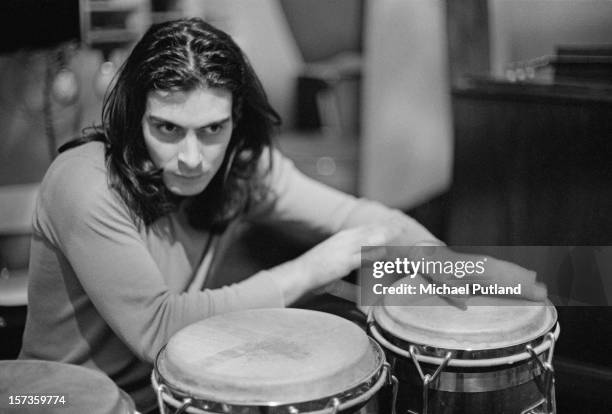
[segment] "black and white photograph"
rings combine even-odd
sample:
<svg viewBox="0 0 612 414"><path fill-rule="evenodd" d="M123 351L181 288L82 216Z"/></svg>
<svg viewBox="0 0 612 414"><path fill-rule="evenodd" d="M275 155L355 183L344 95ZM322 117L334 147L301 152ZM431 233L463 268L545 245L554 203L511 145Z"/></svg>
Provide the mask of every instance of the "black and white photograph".
<svg viewBox="0 0 612 414"><path fill-rule="evenodd" d="M612 414L612 0L1 0L0 11L0 414Z"/></svg>

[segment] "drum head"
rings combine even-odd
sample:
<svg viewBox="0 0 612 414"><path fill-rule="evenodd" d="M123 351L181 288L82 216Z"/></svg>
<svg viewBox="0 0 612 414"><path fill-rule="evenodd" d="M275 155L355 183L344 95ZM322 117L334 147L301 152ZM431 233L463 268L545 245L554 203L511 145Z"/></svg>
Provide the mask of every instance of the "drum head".
<svg viewBox="0 0 612 414"><path fill-rule="evenodd" d="M498 349L528 343L542 336L552 329L557 319L556 311L550 302L536 303L520 299L511 299L488 296L472 296L467 299L467 309L463 310L449 304L441 297L432 295L422 296L411 296L405 295L405 306L396 306L397 298L390 299L394 305L389 305L385 297L384 306L376 306L373 311L374 319L383 330L395 337L409 343L450 350L464 350L468 351Z"/></svg>
<svg viewBox="0 0 612 414"><path fill-rule="evenodd" d="M164 384L200 399L231 404L254 405L289 404L320 399L340 393L366 380L379 371L384 359L379 348L374 346L367 335L355 324L331 314L299 309L261 309L228 313L209 318L184 328L173 337L157 358L156 369Z"/></svg>
<svg viewBox="0 0 612 414"><path fill-rule="evenodd" d="M101 372L75 365L48 361L30 360L12 360L8 361L0 361L0 413L15 412L78 414L86 413L91 414L103 414L130 413L134 412L133 404L129 397L118 388L111 379ZM23 405L10 405L9 396L53 396L64 397L64 404L59 398L54 400L40 401L36 404L33 400Z"/></svg>

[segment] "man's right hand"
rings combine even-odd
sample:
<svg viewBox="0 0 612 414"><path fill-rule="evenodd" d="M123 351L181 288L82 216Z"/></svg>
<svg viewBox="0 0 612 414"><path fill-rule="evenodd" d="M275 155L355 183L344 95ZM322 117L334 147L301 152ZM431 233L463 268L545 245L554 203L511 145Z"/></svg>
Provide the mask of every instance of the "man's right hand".
<svg viewBox="0 0 612 414"><path fill-rule="evenodd" d="M283 294L286 304L290 304L308 291L319 288L347 275L361 265L361 246L377 246L384 245L392 236L389 229L383 226L369 225L343 230L335 234L312 248L294 260L285 263L273 269L271 273ZM381 249L378 255L383 256L385 249ZM368 255L377 255L375 250Z"/></svg>

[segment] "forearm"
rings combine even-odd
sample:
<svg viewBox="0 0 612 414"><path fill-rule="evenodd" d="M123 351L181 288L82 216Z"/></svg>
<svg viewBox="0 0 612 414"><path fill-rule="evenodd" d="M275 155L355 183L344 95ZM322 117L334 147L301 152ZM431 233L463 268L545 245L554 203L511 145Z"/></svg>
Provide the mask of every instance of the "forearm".
<svg viewBox="0 0 612 414"><path fill-rule="evenodd" d="M301 261L300 258L297 258L274 267L266 271L267 275L274 283L283 299L284 305L290 305L309 291L314 288L311 284L308 270Z"/></svg>
<svg viewBox="0 0 612 414"><path fill-rule="evenodd" d="M107 317L120 327L122 338L142 360L152 362L160 348L179 330L186 326L211 316L239 310L262 308L276 308L284 306L284 295L279 288L275 279L267 272L260 272L242 282L217 289L178 294L168 292L156 298L140 310L128 309L124 306L117 306L112 310L106 309ZM133 312L131 319L132 327L128 327L125 314L128 310Z"/></svg>
<svg viewBox="0 0 612 414"><path fill-rule="evenodd" d="M361 226L338 232L324 241L318 244L294 260L287 262L268 271L270 276L278 286L285 299L285 304L290 304L308 291L319 288L345 276L361 264L361 246L380 245L386 244L387 230L381 226Z"/></svg>

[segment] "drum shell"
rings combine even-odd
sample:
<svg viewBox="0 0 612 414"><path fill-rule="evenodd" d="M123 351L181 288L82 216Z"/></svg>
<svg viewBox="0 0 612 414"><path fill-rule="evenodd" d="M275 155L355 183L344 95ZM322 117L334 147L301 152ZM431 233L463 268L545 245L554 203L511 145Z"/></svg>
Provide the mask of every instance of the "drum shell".
<svg viewBox="0 0 612 414"><path fill-rule="evenodd" d="M545 379L542 372L533 360L514 365L492 367L484 369L446 368L437 379L431 383L428 393L428 414L474 414L497 413L520 414L530 407L538 405L545 397ZM398 414L423 413L423 382L412 360L386 353L392 367L392 371L398 380L398 394L396 402L396 410ZM425 375L433 375L438 366L422 363L421 367ZM468 380L478 378L473 383ZM552 391L554 396L554 382Z"/></svg>
<svg viewBox="0 0 612 414"><path fill-rule="evenodd" d="M399 391L395 408L398 413L502 413L506 414L541 413L555 413L554 384L552 361L555 343L560 333L556 310L548 300L541 303L527 302L523 299L505 299L478 296L469 298L466 310L449 306L438 296L422 298L407 297L405 307L385 304L373 307L368 316L369 332L383 347L392 366L392 374L398 379ZM388 405L382 411L390 412Z"/></svg>
<svg viewBox="0 0 612 414"><path fill-rule="evenodd" d="M547 375L539 364L533 359L527 359L516 363L497 365L486 367L460 367L446 366L429 385L427 394L428 414L479 414L492 413L521 414L536 406L540 409L534 413L556 414L555 405L554 376L550 388L550 407L546 404L547 386ZM383 343L383 348L391 367L391 371L398 381L398 390L395 402L395 413L400 414L423 413L424 392L424 382L413 360L390 350ZM525 351L525 345L496 350L488 350L482 353L490 357L499 357L512 355L521 349ZM380 392L383 399L379 399L380 412L391 412L392 390L388 387ZM384 339L407 352L411 344L397 339L377 326L376 328ZM424 376L433 376L440 366L420 361L419 365ZM425 350L428 355L440 357L446 354L447 350L418 345L418 349ZM529 345L533 346L544 341L544 337L534 339ZM542 363L546 362L547 351L537 356ZM463 353L473 356L478 356L480 351ZM454 354L463 354L455 350Z"/></svg>

